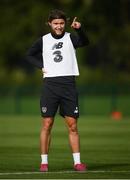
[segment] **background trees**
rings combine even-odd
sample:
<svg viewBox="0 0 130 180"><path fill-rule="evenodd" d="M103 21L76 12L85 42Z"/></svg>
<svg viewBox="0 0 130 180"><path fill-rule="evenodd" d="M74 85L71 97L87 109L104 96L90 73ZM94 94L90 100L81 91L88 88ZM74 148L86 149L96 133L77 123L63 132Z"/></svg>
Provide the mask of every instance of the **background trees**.
<svg viewBox="0 0 130 180"><path fill-rule="evenodd" d="M10 85L33 84L38 84L40 80L39 75L41 72L37 70L27 63L24 59L27 50L36 39L48 31L48 28L46 24L48 14L51 9L58 8L63 9L71 20L72 20L75 15L80 20L87 30L90 41L90 45L78 51L78 55L80 67L81 76L78 80L78 84L91 83L111 83L115 81L121 84L130 82L130 65L129 56L130 34L130 0L97 0L52 0L51 2L46 0L25 0L21 1L11 0L1 0L0 3L0 74L0 82L1 86L6 84ZM72 31L68 26L68 30Z"/></svg>

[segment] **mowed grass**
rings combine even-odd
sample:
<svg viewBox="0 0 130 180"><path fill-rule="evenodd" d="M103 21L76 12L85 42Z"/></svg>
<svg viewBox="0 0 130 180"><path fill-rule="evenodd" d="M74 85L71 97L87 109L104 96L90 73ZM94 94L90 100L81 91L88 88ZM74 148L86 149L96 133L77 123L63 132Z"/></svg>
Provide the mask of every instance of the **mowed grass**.
<svg viewBox="0 0 130 180"><path fill-rule="evenodd" d="M71 152L68 141L68 133L64 121L61 117L57 116L55 120L54 126L52 132L52 141L49 156L49 172L45 173L40 173L39 170L40 160L39 140L39 136L41 125L41 120L40 116L29 116L19 115L15 116L11 115L12 116L0 116L0 179L22 179L26 178L31 179L93 179L91 178L99 179L103 178L106 179L110 178L113 179L130 178L130 118L123 118L119 121L111 119L111 117L93 116L83 116L79 119L78 124L81 141L81 158L83 162L87 163L88 167L88 171L84 173L78 173L73 171L73 162Z"/></svg>

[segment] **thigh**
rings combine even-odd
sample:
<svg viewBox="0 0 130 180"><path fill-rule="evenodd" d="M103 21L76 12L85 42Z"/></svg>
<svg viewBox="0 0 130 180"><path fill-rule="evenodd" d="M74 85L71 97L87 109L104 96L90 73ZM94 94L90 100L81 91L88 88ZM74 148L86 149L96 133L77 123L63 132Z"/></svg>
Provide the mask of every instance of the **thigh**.
<svg viewBox="0 0 130 180"><path fill-rule="evenodd" d="M47 85L45 84L42 90L42 94L40 100L40 105L41 113L42 117L54 117L57 111L59 103L59 98L55 93L55 88Z"/></svg>

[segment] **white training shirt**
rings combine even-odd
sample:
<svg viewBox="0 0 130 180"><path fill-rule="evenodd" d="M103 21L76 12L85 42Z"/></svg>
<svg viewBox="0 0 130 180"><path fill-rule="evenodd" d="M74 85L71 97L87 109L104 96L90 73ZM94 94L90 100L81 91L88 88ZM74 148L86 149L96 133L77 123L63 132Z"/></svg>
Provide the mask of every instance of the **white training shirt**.
<svg viewBox="0 0 130 180"><path fill-rule="evenodd" d="M44 78L47 77L67 76L78 76L79 74L79 70L78 68L76 56L75 49L70 38L70 33L68 33L66 32L62 38L58 39L53 38L53 37L50 32L42 37L43 41L43 54L42 52L43 57L44 71L45 71L44 76Z"/></svg>

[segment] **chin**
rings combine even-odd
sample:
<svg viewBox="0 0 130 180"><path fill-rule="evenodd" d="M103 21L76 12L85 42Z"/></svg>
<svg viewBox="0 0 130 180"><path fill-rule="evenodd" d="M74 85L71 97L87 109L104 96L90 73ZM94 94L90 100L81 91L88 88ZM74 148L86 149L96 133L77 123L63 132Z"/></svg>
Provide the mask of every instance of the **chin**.
<svg viewBox="0 0 130 180"><path fill-rule="evenodd" d="M62 32L55 32L56 35L62 35L64 33Z"/></svg>

